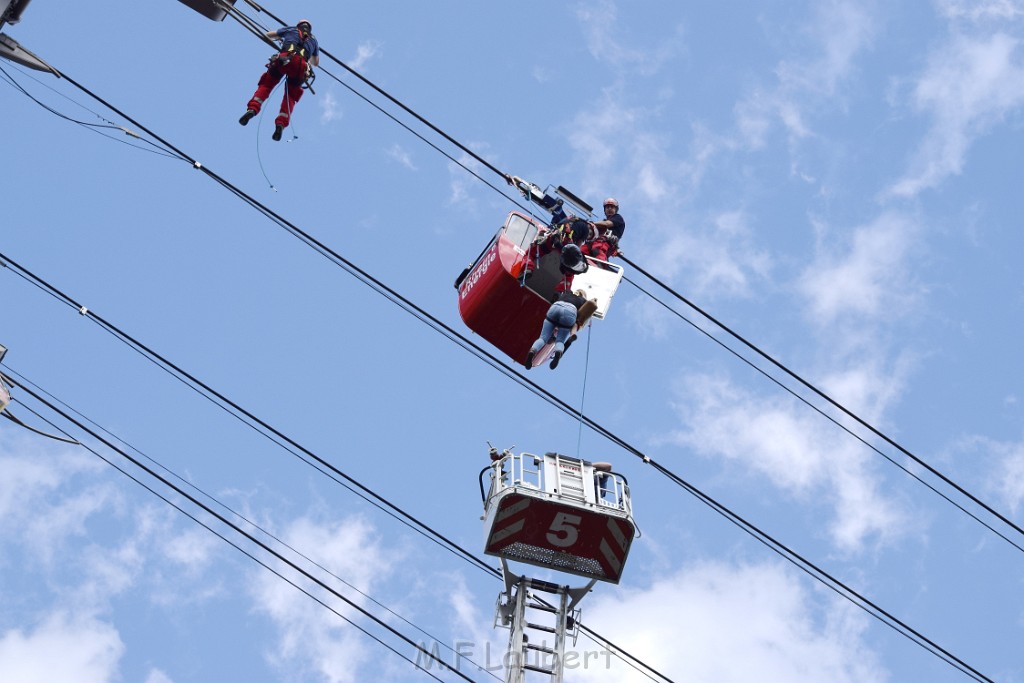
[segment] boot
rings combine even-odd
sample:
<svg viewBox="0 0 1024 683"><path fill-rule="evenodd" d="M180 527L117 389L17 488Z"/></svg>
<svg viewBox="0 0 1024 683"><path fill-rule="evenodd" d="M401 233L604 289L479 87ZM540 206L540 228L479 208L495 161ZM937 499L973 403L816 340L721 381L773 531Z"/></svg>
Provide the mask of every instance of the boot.
<svg viewBox="0 0 1024 683"><path fill-rule="evenodd" d="M563 353L562 351L558 351L556 350L553 355L552 359L549 366L552 370L556 369L561 358Z"/></svg>
<svg viewBox="0 0 1024 683"><path fill-rule="evenodd" d="M272 139L276 141L280 141L282 136L283 130L283 126L277 125L273 134Z"/></svg>
<svg viewBox="0 0 1024 683"><path fill-rule="evenodd" d="M531 350L528 354L524 363L525 368L528 370L532 369L533 365L533 361L535 356L535 352Z"/></svg>
<svg viewBox="0 0 1024 683"><path fill-rule="evenodd" d="M243 127L256 115L256 111L251 109L247 109L245 113L240 117L239 122Z"/></svg>

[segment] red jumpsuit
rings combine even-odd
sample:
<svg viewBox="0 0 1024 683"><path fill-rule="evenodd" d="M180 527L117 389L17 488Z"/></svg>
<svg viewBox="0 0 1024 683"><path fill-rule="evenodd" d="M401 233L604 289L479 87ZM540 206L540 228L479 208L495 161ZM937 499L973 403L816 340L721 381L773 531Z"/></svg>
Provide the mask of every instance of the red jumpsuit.
<svg viewBox="0 0 1024 683"><path fill-rule="evenodd" d="M246 107L257 113L261 110L262 104L283 77L287 77L284 93L279 114L275 120L275 126L288 127L291 113L296 103L301 99L304 89L301 87L307 76L307 60L297 53L282 52L271 61L266 72L260 77L257 89Z"/></svg>
<svg viewBox="0 0 1024 683"><path fill-rule="evenodd" d="M582 250L584 254L591 256L600 260L607 261L610 255L614 255L616 251L612 245L602 237L597 237L594 240L583 245Z"/></svg>

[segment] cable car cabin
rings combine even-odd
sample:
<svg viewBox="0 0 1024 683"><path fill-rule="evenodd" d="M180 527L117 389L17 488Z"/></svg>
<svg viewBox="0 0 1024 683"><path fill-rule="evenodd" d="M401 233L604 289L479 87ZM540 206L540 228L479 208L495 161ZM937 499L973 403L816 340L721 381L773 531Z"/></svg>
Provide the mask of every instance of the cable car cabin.
<svg viewBox="0 0 1024 683"><path fill-rule="evenodd" d="M633 520L628 484L622 475L611 472L611 466L605 463L594 463L554 453L538 456L526 453L515 455L506 450L501 456L492 450L492 464L481 473L481 495L484 488L484 476L489 474L489 490L484 498L485 552L490 555L617 584L620 579L636 529Z"/></svg>
<svg viewBox="0 0 1024 683"><path fill-rule="evenodd" d="M456 282L459 295L459 312L467 326L518 363L523 363L532 344L538 336L549 306L557 297L556 287L563 277L559 269L560 252L553 251L540 258L529 275L524 273L528 260L528 251L539 233L549 227L536 219L512 210L503 226L471 267L465 270ZM589 270L574 276L571 289L584 289L589 299L596 300L597 308L592 317L600 319L604 318L623 275L622 266L588 257ZM535 356L534 365L543 364L550 348Z"/></svg>

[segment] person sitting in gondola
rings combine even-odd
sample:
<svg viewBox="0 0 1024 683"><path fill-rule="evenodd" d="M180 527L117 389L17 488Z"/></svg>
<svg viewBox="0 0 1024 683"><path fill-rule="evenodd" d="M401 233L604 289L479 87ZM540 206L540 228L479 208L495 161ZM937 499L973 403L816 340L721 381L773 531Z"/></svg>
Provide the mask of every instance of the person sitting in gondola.
<svg viewBox="0 0 1024 683"><path fill-rule="evenodd" d="M564 292L571 291L573 279L575 275L587 272L589 265L584 256L580 247L573 243L570 243L563 246L560 251L559 258L559 270L562 276L561 280L555 287L555 291L556 295Z"/></svg>
<svg viewBox="0 0 1024 683"><path fill-rule="evenodd" d="M590 231L589 224L586 220L579 219L574 216L569 216L559 223L553 224L545 231L540 232L528 249L526 266L524 272L528 278L542 257L554 251L560 252L562 264L562 272L566 275L564 250L566 246L576 247L582 261L582 248L585 244ZM571 260L575 263L574 257L570 257ZM577 272L584 272L585 269Z"/></svg>
<svg viewBox="0 0 1024 683"><path fill-rule="evenodd" d="M607 198L603 205L606 219L589 223L592 230L591 238L583 246L583 253L594 257L600 260L607 261L609 257L619 254L618 246L625 229L625 222L623 217L618 213L619 205L615 198Z"/></svg>
<svg viewBox="0 0 1024 683"><path fill-rule="evenodd" d="M586 292L582 289L572 292L562 292L550 307L546 314L541 330L540 335L531 347L524 363L526 369L531 369L536 355L547 342L554 341L554 349L549 367L555 370L564 352L564 344L577 320L579 310L587 303Z"/></svg>

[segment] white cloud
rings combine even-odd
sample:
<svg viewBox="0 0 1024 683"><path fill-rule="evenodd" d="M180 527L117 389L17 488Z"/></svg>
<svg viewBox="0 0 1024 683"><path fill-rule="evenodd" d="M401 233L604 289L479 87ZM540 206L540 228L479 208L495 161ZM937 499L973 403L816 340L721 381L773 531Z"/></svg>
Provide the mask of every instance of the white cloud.
<svg viewBox="0 0 1024 683"><path fill-rule="evenodd" d="M112 625L90 618L76 617L60 612L49 617L29 633L13 629L0 636L0 680L21 683L52 683L56 681L73 681L77 683L110 683L121 679L117 667L125 649L117 631Z"/></svg>
<svg viewBox="0 0 1024 683"><path fill-rule="evenodd" d="M415 171L417 168L413 162L410 153L400 145L396 143L391 146L386 152L387 156L393 159L409 170Z"/></svg>
<svg viewBox="0 0 1024 683"><path fill-rule="evenodd" d="M206 529L193 527L171 537L163 544L162 551L165 557L179 567L194 575L209 567L214 558L214 551L222 547L220 539L216 538Z"/></svg>
<svg viewBox="0 0 1024 683"><path fill-rule="evenodd" d="M361 667L372 664L368 638L342 619L275 575L259 568L251 590L255 609L269 616L279 629L279 641L268 654L268 660L282 669L311 673L320 680L336 683L367 680ZM311 559L369 595L386 576L400 555L382 546L373 527L359 518L338 521L318 522L307 517L293 522L281 536L292 547L306 549ZM314 586L310 589L348 618L360 623L367 621L348 606ZM325 574L323 579L356 604L365 605L366 599ZM305 579L299 579L300 586L309 584ZM292 570L283 569L290 576Z"/></svg>
<svg viewBox="0 0 1024 683"><path fill-rule="evenodd" d="M328 123L336 120L340 120L343 116L343 112L338 101L333 92L326 92L318 100L321 110L320 123Z"/></svg>
<svg viewBox="0 0 1024 683"><path fill-rule="evenodd" d="M908 259L919 229L916 223L907 217L896 213L885 213L871 223L854 229L849 245L840 253L838 249L830 251L823 250L800 277L798 285L801 292L809 301L816 322L821 326L828 326L845 317L855 316L859 319L898 315L905 312L916 296L908 281Z"/></svg>
<svg viewBox="0 0 1024 683"><path fill-rule="evenodd" d="M382 47L381 43L374 41L368 41L360 44L357 48L356 55L346 64L356 71L361 71L369 61L378 55Z"/></svg>
<svg viewBox="0 0 1024 683"><path fill-rule="evenodd" d="M1002 498L1016 515L1024 501L1024 441L1010 444L1000 444L994 447L999 452L1000 458L998 469L994 477L996 488Z"/></svg>
<svg viewBox="0 0 1024 683"><path fill-rule="evenodd" d="M1000 504L1008 507L1015 515L1024 503L1024 440L1015 442L1000 441L984 436L974 436L962 439L954 445L953 450L957 459L969 464L964 466L965 470L973 472L985 471L985 488L999 498Z"/></svg>
<svg viewBox="0 0 1024 683"><path fill-rule="evenodd" d="M869 451L822 417L793 401L763 397L742 390L721 379L708 376L691 376L678 383L680 411L685 427L672 435L672 439L702 455L719 457L742 466L797 500L830 505L834 512L828 528L833 543L843 552L858 552L871 538L886 543L906 533L909 516L880 493L876 474L867 459L871 456Z"/></svg>
<svg viewBox="0 0 1024 683"><path fill-rule="evenodd" d="M173 683L172 679L164 672L157 669L155 669L150 672L145 681L145 683Z"/></svg>
<svg viewBox="0 0 1024 683"><path fill-rule="evenodd" d="M761 681L864 683L887 681L889 677L862 639L868 619L855 608L835 598L821 599L825 593L808 593L800 578L780 565L731 566L724 563L706 563L658 580L646 590L598 591L584 602L584 622L635 656L675 680L714 681L718 683ZM616 659L603 657L591 658L588 670L567 671L569 681L633 683L650 679Z"/></svg>
<svg viewBox="0 0 1024 683"><path fill-rule="evenodd" d="M773 262L769 252L757 244L755 234L749 225L750 217L740 209L717 212L705 221L690 221L681 218L678 222L659 227L663 234L658 250L645 257L649 268L662 276L670 278L685 270L688 274L686 289L692 295L699 298L720 297L749 297L756 286L765 284L770 278Z"/></svg>
<svg viewBox="0 0 1024 683"><path fill-rule="evenodd" d="M768 254L753 244L753 234L748 225L748 218L742 211L727 211L714 217L708 239L691 239L684 259L694 268L696 275L696 291L702 294L713 291L728 295L748 295L753 280L766 280L772 262Z"/></svg>
<svg viewBox="0 0 1024 683"><path fill-rule="evenodd" d="M538 66L534 66L531 71L533 77L538 83L545 84L550 82L554 79L554 75L551 69L546 66L540 65Z"/></svg>
<svg viewBox="0 0 1024 683"><path fill-rule="evenodd" d="M643 75L649 75L655 72L674 56L683 42L678 35L659 44L646 44L641 48L626 46L614 29L619 25L617 4L612 0L596 0L578 6L576 14L584 30L588 50L595 59L623 69L633 69Z"/></svg>
<svg viewBox="0 0 1024 683"><path fill-rule="evenodd" d="M110 482L92 480L89 476L106 466L95 459L82 454L79 449L57 448L39 445L39 439L3 442L0 452L0 470L5 474L0 479L0 531L7 539L18 539L34 558L47 562L66 545L69 538L84 535L86 526L91 517L120 502L119 494ZM82 479L73 489L68 486L76 478Z"/></svg>
<svg viewBox="0 0 1024 683"><path fill-rule="evenodd" d="M856 57L872 44L875 32L875 21L864 2L847 0L833 0L815 5L815 17L796 34L793 51L803 48L804 52L780 62L775 68L776 84L759 86L744 100L737 104L735 111L738 129L747 145L754 149L762 147L775 121L780 121L792 140L812 136L811 126L807 123L808 110L824 106L832 108L843 104L840 87L852 73Z"/></svg>
<svg viewBox="0 0 1024 683"><path fill-rule="evenodd" d="M1019 56L1020 41L1002 32L976 38L958 34L934 50L924 73L913 88L911 102L915 109L933 120L910 165L910 169L885 194L908 197L935 186L948 177L962 171L969 148L975 139L989 131L1009 114L1024 105L1024 73Z"/></svg>
<svg viewBox="0 0 1024 683"><path fill-rule="evenodd" d="M442 577L445 588L443 599L447 600L452 613L453 632L459 634L459 642L452 644L452 648L466 657L458 659L460 669L467 672L475 670L474 666L484 668L499 676L503 676L504 671L499 669L506 651L508 632L499 628L486 628L492 623L493 614L481 613L479 606L491 604L480 601L480 596L472 593L466 585L464 578L460 575ZM496 595L499 588L497 581L494 585ZM456 661L450 651L451 662Z"/></svg>
<svg viewBox="0 0 1024 683"><path fill-rule="evenodd" d="M938 0L936 4L940 13L948 19L962 19L974 22L989 20L1005 21L1024 17L1024 5L1018 0Z"/></svg>
<svg viewBox="0 0 1024 683"><path fill-rule="evenodd" d="M484 177L489 173L481 163L464 151L457 159L457 164L454 160L447 165L450 178L450 187L449 204L453 206L468 207L474 207L476 200L472 199L476 195L475 191L477 180L471 173ZM481 158L487 158L486 152L489 146L485 143L475 143L471 142L465 145Z"/></svg>

